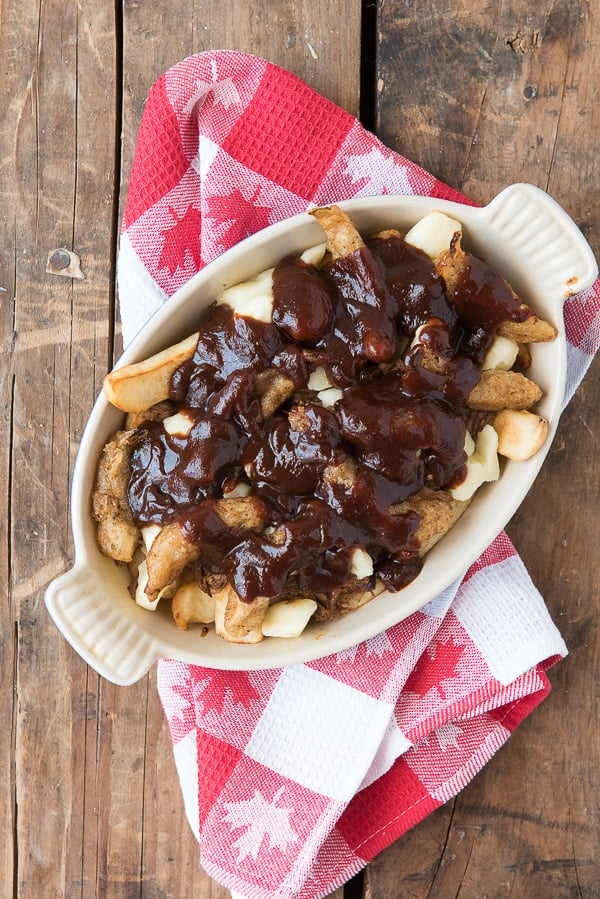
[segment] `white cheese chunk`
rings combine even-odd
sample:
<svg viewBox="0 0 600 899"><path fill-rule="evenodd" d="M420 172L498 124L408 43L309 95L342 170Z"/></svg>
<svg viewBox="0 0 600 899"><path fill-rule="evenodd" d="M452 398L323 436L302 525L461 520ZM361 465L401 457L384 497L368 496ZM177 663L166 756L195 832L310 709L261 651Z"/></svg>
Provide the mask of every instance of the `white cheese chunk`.
<svg viewBox="0 0 600 899"><path fill-rule="evenodd" d="M251 491L251 486L244 482L239 482L234 488L229 491L223 491L223 497L228 499L231 498L235 498L244 497L249 495Z"/></svg>
<svg viewBox="0 0 600 899"><path fill-rule="evenodd" d="M518 343L510 338L496 335L486 355L482 365L483 370L495 369L508 371L512 368L516 360L519 350Z"/></svg>
<svg viewBox="0 0 600 899"><path fill-rule="evenodd" d="M229 287L222 292L218 299L218 303L227 304L238 315L268 323L272 321L273 305L274 300L272 286L272 280L273 268L266 270L251 280Z"/></svg>
<svg viewBox="0 0 600 899"><path fill-rule="evenodd" d="M373 574L373 560L367 551L360 547L356 547L352 552L350 568L351 573L358 579L369 577Z"/></svg>
<svg viewBox="0 0 600 899"><path fill-rule="evenodd" d="M153 524L144 526L141 530L142 538L145 550L147 553L152 545L152 544L160 532L161 528L159 525Z"/></svg>
<svg viewBox="0 0 600 899"><path fill-rule="evenodd" d="M334 387L333 387L320 391L317 395L322 405L327 408L332 407L336 402L342 398L343 394L341 390Z"/></svg>
<svg viewBox="0 0 600 899"><path fill-rule="evenodd" d="M148 581L148 575L146 561L145 558L138 566L138 578L136 587L135 600L139 606L147 610L154 611L156 608L160 599L160 595L153 601L149 600L145 592Z"/></svg>
<svg viewBox="0 0 600 899"><path fill-rule="evenodd" d="M472 456L475 451L475 442L470 432L466 431L465 435L464 450L467 456L468 457Z"/></svg>
<svg viewBox="0 0 600 899"><path fill-rule="evenodd" d="M317 603L313 599L301 598L293 600L277 602L269 606L262 622L262 631L264 636L288 638L300 636L317 607Z"/></svg>
<svg viewBox="0 0 600 899"><path fill-rule="evenodd" d="M321 263L325 255L327 243L325 242L309 248L301 254L300 258L305 264L317 266Z"/></svg>
<svg viewBox="0 0 600 899"><path fill-rule="evenodd" d="M163 426L166 432L173 436L187 437L193 428L194 420L187 415L184 410L168 417L163 420Z"/></svg>
<svg viewBox="0 0 600 899"><path fill-rule="evenodd" d="M433 211L422 218L407 232L404 238L405 242L423 251L435 261L440 254L449 248L452 238L457 231L462 233L462 224L438 211Z"/></svg>
<svg viewBox="0 0 600 899"><path fill-rule="evenodd" d="M492 425L486 425L477 436L474 451L467 460L467 474L465 480L455 488L449 489L454 500L463 501L469 500L480 486L485 482L495 481L499 478L500 472L498 456L498 436Z"/></svg>
<svg viewBox="0 0 600 899"><path fill-rule="evenodd" d="M308 389L316 391L321 391L333 386L328 371L323 367L318 367L309 375L308 385Z"/></svg>

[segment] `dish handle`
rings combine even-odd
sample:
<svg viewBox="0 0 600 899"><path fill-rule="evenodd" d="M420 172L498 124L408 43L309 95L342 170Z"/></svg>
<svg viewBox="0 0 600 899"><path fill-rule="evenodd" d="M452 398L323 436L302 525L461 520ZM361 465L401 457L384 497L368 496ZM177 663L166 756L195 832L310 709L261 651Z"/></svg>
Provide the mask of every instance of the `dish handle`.
<svg viewBox="0 0 600 899"><path fill-rule="evenodd" d="M598 266L592 250L577 225L564 209L542 189L527 183L514 183L503 190L481 211L488 222L520 259L530 263L535 269L539 288L557 300L563 301L591 286L598 276Z"/></svg>
<svg viewBox="0 0 600 899"><path fill-rule="evenodd" d="M124 686L130 685L140 680L148 671L161 654L157 641L121 614L119 606L110 595L111 589L103 589L104 580L100 578L91 578L84 566L75 566L58 577L48 587L45 594L45 603L52 620L76 652L99 674L113 683Z"/></svg>

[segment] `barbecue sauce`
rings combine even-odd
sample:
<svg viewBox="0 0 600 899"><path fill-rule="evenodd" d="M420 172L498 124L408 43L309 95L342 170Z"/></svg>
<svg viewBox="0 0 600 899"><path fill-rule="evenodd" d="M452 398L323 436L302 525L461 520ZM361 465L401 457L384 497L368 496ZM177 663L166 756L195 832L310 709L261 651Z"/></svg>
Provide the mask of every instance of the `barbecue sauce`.
<svg viewBox="0 0 600 899"><path fill-rule="evenodd" d="M472 257L452 301L428 256L396 237L370 239L364 247L319 269L296 258L284 258L273 271L273 320L268 323L240 316L224 305L213 305L200 330L195 356L173 374L170 396L194 423L187 438L167 434L160 423L144 424L132 455L128 500L136 524L178 522L185 536L202 547L202 562L210 571L225 573L242 600L278 596L292 574L302 592L325 593L341 587L350 578L352 549L363 546L374 560L374 574L393 592L408 584L420 572L417 513L391 514L388 510L425 486L436 489L460 482L465 467L466 398L481 376L479 365L500 320L522 316L522 311L501 278ZM262 533L224 526L214 505L228 485L246 482L253 494L261 497L269 527ZM292 381L295 394L265 420L262 416L257 375L271 369ZM323 365L343 395L330 410L307 387L310 370ZM437 359L435 367L424 363L428 351Z"/></svg>

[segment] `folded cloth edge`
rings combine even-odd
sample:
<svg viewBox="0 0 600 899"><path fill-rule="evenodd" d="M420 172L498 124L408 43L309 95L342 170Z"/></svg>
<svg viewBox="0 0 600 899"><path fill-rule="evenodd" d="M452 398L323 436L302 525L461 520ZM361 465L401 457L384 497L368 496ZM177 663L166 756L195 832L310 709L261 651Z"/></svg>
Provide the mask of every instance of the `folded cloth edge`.
<svg viewBox="0 0 600 899"><path fill-rule="evenodd" d="M452 199L457 199L458 193L447 186L442 184L441 182L437 182L434 187L432 194L440 197ZM269 67L274 65L264 60L262 60L258 57L253 57L246 54L238 54L245 60L253 60L257 61L261 63L266 63ZM188 57L187 60L183 60L176 65L180 66L185 66L189 61L197 58L200 54L195 57ZM219 53L222 52L228 53L230 51L216 51L216 53L209 54L212 61L216 61ZM539 659L539 667L542 671L545 665L550 664L550 659L546 663ZM465 198L464 198L464 202L472 202ZM376 141L378 140L373 135L373 140ZM556 660L556 655L553 659L553 661ZM281 72L285 72L285 70L280 70ZM297 79L297 76L293 76L293 77ZM541 695L540 702L543 697ZM144 266L144 270L147 271L147 270ZM566 646L564 650L566 653ZM204 56L206 54L202 54ZM329 103L330 101L326 101ZM590 359L591 362L591 356Z"/></svg>

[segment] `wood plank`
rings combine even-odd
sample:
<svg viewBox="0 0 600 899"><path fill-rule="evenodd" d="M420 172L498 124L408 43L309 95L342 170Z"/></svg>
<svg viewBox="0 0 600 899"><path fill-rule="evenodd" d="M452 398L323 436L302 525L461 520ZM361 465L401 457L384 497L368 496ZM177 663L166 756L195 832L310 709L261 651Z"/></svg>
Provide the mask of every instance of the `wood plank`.
<svg viewBox="0 0 600 899"><path fill-rule="evenodd" d="M241 15L237 6L213 0L197 0L191 5L178 0L172 4L161 0L152 4L151 9L139 2L125 3L123 11L124 70L123 77L123 147L121 201L125 198L138 129L144 103L152 83L171 66L189 54L218 49L232 49L262 57L293 72L313 87L354 115L358 115L360 86L360 1L353 0L345 5L345 16L332 19L330 5L324 0L269 2L248 0ZM183 28L171 27L173 22L190 23Z"/></svg>
<svg viewBox="0 0 600 899"><path fill-rule="evenodd" d="M2 767L2 809L14 806L13 826L2 829L2 895L63 897L83 894L83 880L87 877L85 844L91 840L96 857L95 811L85 794L95 767L85 762L95 756L95 727L90 725L91 698L86 666L73 654L45 613L42 594L47 581L67 565L71 549L68 522L68 490L74 452L97 389L94 365L107 366L110 314L110 261L114 167L114 22L110 10L90 10L90 4L50 2L38 5L3 4L0 37L7 73L3 78L2 197L7 211L3 257L10 265L1 279L14 299L14 331L7 383L14 381L12 413L10 484L9 570L4 582L10 587L10 614L3 617L3 628L16 629L15 671L5 678L7 663L3 657L3 683L15 688L3 693L2 724L14 734L14 764ZM56 247L74 248L81 256L85 282L45 273L47 254ZM4 696L15 695L14 723L8 720ZM4 311L13 308L3 302L3 347L10 323ZM5 646L9 656L12 642L10 632Z"/></svg>
<svg viewBox="0 0 600 899"><path fill-rule="evenodd" d="M598 359L565 412L553 447L536 484L507 529L571 649L571 656L550 673L554 692L464 792L376 859L367 872L366 895L449 896L505 895L536 896L593 895L600 878L600 812L597 791L590 780L600 761L600 740L594 722L600 691L587 672L594 670L600 638L594 607L600 584L596 559L598 468L595 464L596 412L600 399ZM550 191L572 214L598 253L600 249L600 211L595 200L599 175L599 112L591 97L600 59L600 45L593 11L569 2L536 4L535 10L511 1L503 5L439 4L380 4L379 128L387 142L482 203L511 181L528 180Z"/></svg>
<svg viewBox="0 0 600 899"><path fill-rule="evenodd" d="M0 191L5 212L0 218L0 242L5 251L0 254L0 408L2 412L2 425L0 429L0 503L5 513L0 518L0 579L5 588L0 619L0 683L4 686L0 693L0 727L5 736L0 748L0 895L13 896L16 873L15 852L17 821L15 764L17 696L14 688L16 669L17 637L14 603L10 589L12 559L10 507L14 365L14 299L16 291L16 209L5 201L14 193L14 166L6 161L0 167ZM4 62L4 74L0 89L0 157L3 161L14 158L15 144L23 101L21 59L31 62L31 56L19 39L20 20L17 8L14 4L2 12L0 35L0 53Z"/></svg>
<svg viewBox="0 0 600 899"><path fill-rule="evenodd" d="M3 251L0 257L0 386L4 425L0 438L0 499L8 513L0 519L0 574L9 590L0 621L0 724L11 737L0 750L0 895L65 897L199 896L203 899L227 899L228 893L205 876L198 864L198 850L184 815L167 729L156 693L155 671L133 688L116 688L98 677L69 649L45 614L42 597L46 582L68 564L72 554L68 515L68 487L79 438L104 373L119 345L112 292L117 210L122 207L143 104L151 83L171 64L196 50L231 47L265 56L290 69L352 113L359 111L360 4L354 0L336 18L322 0L250 1L242 19L236 4L156 0L152 3L48 0L36 5L2 0L0 42L3 67L0 141ZM600 878L599 799L594 777L600 758L600 738L594 725L599 685L592 680L599 639L594 602L599 587L594 541L599 474L594 459L599 366L597 362L567 411L544 472L509 529L571 647L571 657L551 674L555 692L465 792L380 856L365 873L365 896L474 896L512 891L521 896L594 895ZM599 40L593 8L563 0L530 8L515 0L503 4L393 3L379 4L377 124L383 139L483 203L507 182L523 178L546 187L571 211L598 251L599 114L595 98ZM62 245L80 253L85 281L72 281L44 273L47 252ZM121 171L115 171L120 135L120 91L124 102ZM122 27L123 82L116 57ZM334 897L356 895L359 881Z"/></svg>
<svg viewBox="0 0 600 899"><path fill-rule="evenodd" d="M152 83L169 67L192 52L227 47L265 57L295 73L355 114L359 109L359 66L360 4L353 0L353 14L332 26L324 0L305 3L290 2L265 4L255 0L246 6L243 18L236 9L211 2L184 3L160 1L151 6L132 2L123 6L123 135L120 203L123 208L143 105ZM139 686L122 690L104 686L102 705L111 720L111 740L100 739L100 767L112 785L130 777L132 747L145 746L145 766L133 776L140 791L127 791L125 795L112 791L109 804L111 819L127 822L131 832L117 836L105 828L99 840L105 851L100 882L108 884L106 896L125 896L138 876L147 895L196 895L204 899L228 899L229 893L209 879L199 865L198 848L185 817L168 732L151 672L142 702ZM119 320L115 324L115 355L120 352ZM181 30L167 24L190 20L191 27ZM110 755L110 769L105 758Z"/></svg>

